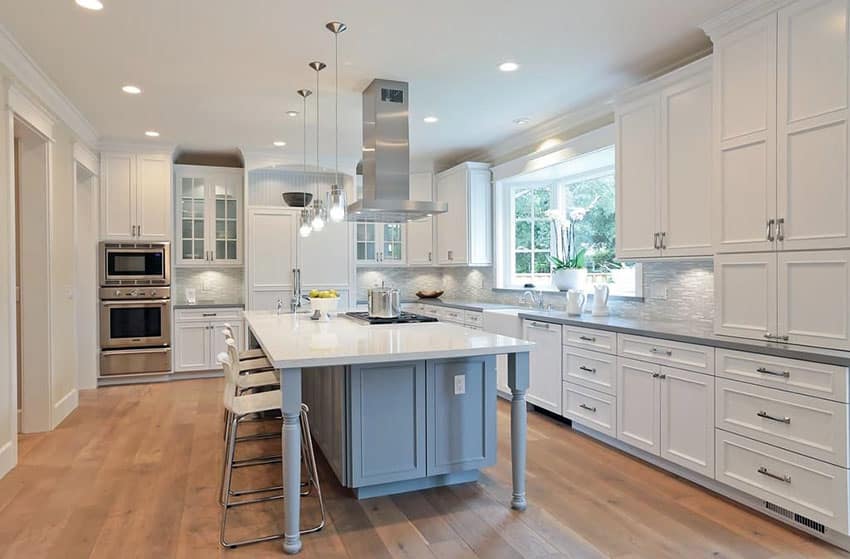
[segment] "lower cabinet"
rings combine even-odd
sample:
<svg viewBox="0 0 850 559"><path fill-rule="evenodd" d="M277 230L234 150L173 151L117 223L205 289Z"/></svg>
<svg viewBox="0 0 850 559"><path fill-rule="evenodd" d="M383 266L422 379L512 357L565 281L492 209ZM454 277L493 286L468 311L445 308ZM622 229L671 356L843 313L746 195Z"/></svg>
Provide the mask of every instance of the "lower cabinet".
<svg viewBox="0 0 850 559"><path fill-rule="evenodd" d="M530 373L527 397L528 402L553 413L562 414L562 373L561 358L563 350L561 336L561 326L533 320L523 320L523 338L536 344L530 353L529 368Z"/></svg>
<svg viewBox="0 0 850 559"><path fill-rule="evenodd" d="M563 415L574 422L596 430L612 437L617 437L617 425L616 418L617 408L616 397L575 384L564 382L562 399L563 405Z"/></svg>
<svg viewBox="0 0 850 559"><path fill-rule="evenodd" d="M179 309L175 311L174 346L174 372L206 371L220 369L217 359L218 354L226 351L222 329L226 325L230 326L241 350L244 344L241 308L226 309L216 308Z"/></svg>
<svg viewBox="0 0 850 559"><path fill-rule="evenodd" d="M629 359L617 358L617 438L633 446L709 477L714 476L714 376L662 366Z"/></svg>

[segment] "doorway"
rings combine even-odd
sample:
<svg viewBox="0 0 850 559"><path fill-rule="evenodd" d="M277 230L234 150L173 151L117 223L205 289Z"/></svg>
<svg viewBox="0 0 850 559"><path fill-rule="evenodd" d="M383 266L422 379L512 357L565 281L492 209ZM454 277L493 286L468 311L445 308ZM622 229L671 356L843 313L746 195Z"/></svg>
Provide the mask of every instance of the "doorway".
<svg viewBox="0 0 850 559"><path fill-rule="evenodd" d="M98 211L97 176L88 168L77 160L75 166L75 188L74 195L75 215L74 219L75 233L75 316L77 353L78 389L92 389L97 387L98 355L98 305L97 288L99 284L97 251L98 247Z"/></svg>

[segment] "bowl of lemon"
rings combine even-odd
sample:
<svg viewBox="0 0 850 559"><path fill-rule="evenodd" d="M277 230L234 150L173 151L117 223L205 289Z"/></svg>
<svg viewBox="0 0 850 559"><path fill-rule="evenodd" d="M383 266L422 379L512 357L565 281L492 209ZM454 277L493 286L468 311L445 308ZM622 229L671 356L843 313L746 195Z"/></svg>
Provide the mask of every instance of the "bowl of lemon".
<svg viewBox="0 0 850 559"><path fill-rule="evenodd" d="M330 318L330 313L336 313L339 301L339 293L335 290L314 290L310 291L308 295L313 313L311 317L313 320L328 321Z"/></svg>

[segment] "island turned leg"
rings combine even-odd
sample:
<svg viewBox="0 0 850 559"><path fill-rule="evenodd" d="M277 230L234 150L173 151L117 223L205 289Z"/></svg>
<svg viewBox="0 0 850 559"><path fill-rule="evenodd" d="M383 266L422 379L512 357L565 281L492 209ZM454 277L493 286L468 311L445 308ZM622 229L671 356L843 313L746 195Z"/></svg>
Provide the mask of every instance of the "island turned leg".
<svg viewBox="0 0 850 559"><path fill-rule="evenodd" d="M282 395L282 443L283 459L282 463L284 492L284 532L283 551L288 554L296 554L301 551L302 545L300 534L300 479L301 469L300 465L301 441L300 423L301 401L301 369L284 369L279 372Z"/></svg>
<svg viewBox="0 0 850 559"><path fill-rule="evenodd" d="M527 509L526 486L526 443L527 419L526 394L529 384L529 352L518 353L508 354L508 384L512 392L511 411L511 447L512 469L513 492L511 504L515 510L523 511Z"/></svg>

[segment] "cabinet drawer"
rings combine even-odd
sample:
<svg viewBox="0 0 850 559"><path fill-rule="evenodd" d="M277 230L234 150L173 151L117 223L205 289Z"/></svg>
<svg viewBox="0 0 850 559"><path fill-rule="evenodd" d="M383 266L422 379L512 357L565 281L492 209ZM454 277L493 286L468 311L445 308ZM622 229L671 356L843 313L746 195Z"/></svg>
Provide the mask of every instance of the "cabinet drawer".
<svg viewBox="0 0 850 559"><path fill-rule="evenodd" d="M716 430L716 479L741 491L782 507L846 534L848 530L848 470L789 452L720 430Z"/></svg>
<svg viewBox="0 0 850 559"><path fill-rule="evenodd" d="M464 311L456 309L448 308L439 308L437 315L439 319L444 321L464 324Z"/></svg>
<svg viewBox="0 0 850 559"><path fill-rule="evenodd" d="M192 321L196 320L203 321L223 321L232 320L237 321L242 319L242 309L237 307L231 308L213 308L179 309L175 311L175 321Z"/></svg>
<svg viewBox="0 0 850 559"><path fill-rule="evenodd" d="M421 304L419 312L425 316L436 317L440 318L440 308L436 306L432 305L425 304Z"/></svg>
<svg viewBox="0 0 850 559"><path fill-rule="evenodd" d="M844 402L848 402L848 370L844 367L835 366L736 351L717 349L716 354L716 374L723 377L818 397Z"/></svg>
<svg viewBox="0 0 850 559"><path fill-rule="evenodd" d="M563 415L577 423L599 431L612 437L616 437L616 397L570 383L563 382Z"/></svg>
<svg viewBox="0 0 850 559"><path fill-rule="evenodd" d="M622 356L709 374L714 374L714 348L703 346L629 335L620 335L618 339L618 354Z"/></svg>
<svg viewBox="0 0 850 559"><path fill-rule="evenodd" d="M567 326L563 326L563 341L564 345L594 350L616 355L617 349L617 337L616 333L602 330L597 330Z"/></svg>
<svg viewBox="0 0 850 559"><path fill-rule="evenodd" d="M464 311L464 320L466 325L470 326L481 327L482 323L483 316L481 312L473 311Z"/></svg>
<svg viewBox="0 0 850 559"><path fill-rule="evenodd" d="M612 395L616 395L616 357L611 355L564 346L563 381L576 384Z"/></svg>
<svg viewBox="0 0 850 559"><path fill-rule="evenodd" d="M716 427L843 467L848 467L847 446L847 404L830 401L720 378L716 383Z"/></svg>

